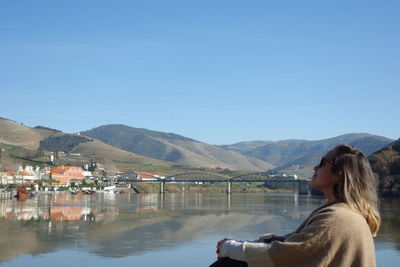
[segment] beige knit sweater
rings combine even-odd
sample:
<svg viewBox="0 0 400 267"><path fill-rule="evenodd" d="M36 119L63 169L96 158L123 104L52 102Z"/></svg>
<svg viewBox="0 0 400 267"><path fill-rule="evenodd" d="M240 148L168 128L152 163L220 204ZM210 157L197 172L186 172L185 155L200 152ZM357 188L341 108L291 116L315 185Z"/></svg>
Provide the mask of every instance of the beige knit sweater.
<svg viewBox="0 0 400 267"><path fill-rule="evenodd" d="M244 242L242 247L245 256L244 260L247 262L249 267L268 266L368 266L376 266L374 243L370 230L363 216L352 210L345 203L333 203L321 207L314 211L296 231L284 237L278 237L268 234L261 237L261 243Z"/></svg>

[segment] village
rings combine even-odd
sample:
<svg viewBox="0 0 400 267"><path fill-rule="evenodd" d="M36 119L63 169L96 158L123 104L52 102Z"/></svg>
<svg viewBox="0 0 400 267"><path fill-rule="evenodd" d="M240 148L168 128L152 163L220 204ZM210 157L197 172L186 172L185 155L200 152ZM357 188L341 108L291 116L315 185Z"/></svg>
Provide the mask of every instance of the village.
<svg viewBox="0 0 400 267"><path fill-rule="evenodd" d="M117 170L110 170L104 165L100 163L90 163L83 166L76 166L54 165L42 167L27 165L19 165L17 168L5 167L0 168L0 188L12 188L23 187L33 191L72 191L76 192L77 190L92 191L106 189L117 183L119 179L124 179L137 180L145 182L153 182L165 178L162 174L147 172L137 171L121 172Z"/></svg>

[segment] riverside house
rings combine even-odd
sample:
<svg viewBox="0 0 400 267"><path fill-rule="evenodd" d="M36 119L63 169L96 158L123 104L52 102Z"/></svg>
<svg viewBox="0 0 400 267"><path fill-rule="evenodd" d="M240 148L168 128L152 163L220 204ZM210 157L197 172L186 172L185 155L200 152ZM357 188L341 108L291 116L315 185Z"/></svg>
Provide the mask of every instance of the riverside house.
<svg viewBox="0 0 400 267"><path fill-rule="evenodd" d="M25 171L20 167L20 170L18 170L10 168L5 168L0 170L0 184L4 185L11 184L21 184L24 182L28 182L35 180L35 176L29 172Z"/></svg>
<svg viewBox="0 0 400 267"><path fill-rule="evenodd" d="M11 182L12 180L13 182L13 172L12 174L11 170L7 169L0 169L0 184L4 185L7 184L8 184L9 178ZM11 176L10 178L8 177Z"/></svg>
<svg viewBox="0 0 400 267"><path fill-rule="evenodd" d="M19 170L15 175L15 183L18 184L22 184L24 182L32 182L38 179L32 174L28 172L23 170Z"/></svg>
<svg viewBox="0 0 400 267"><path fill-rule="evenodd" d="M57 180L59 181L58 185L62 185L67 186L71 184L73 182L78 183L82 182L83 178L83 169L82 167L74 166L66 166L60 165L62 166L55 166L51 169L50 173L53 180Z"/></svg>

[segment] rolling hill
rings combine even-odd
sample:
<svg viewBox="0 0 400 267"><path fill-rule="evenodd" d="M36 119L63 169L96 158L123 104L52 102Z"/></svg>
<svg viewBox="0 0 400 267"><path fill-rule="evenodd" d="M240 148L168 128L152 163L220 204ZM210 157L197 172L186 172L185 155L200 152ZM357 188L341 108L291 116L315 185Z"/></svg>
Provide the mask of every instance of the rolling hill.
<svg viewBox="0 0 400 267"><path fill-rule="evenodd" d="M45 159L52 152L63 151L61 152L79 153L83 156L70 158L66 157L58 159L66 163L86 161L88 158L100 160L109 163L117 162L123 164L139 164L154 165L164 167L170 167L169 163L135 154L104 143L98 140L82 136L64 133L60 131L40 126L33 128L22 125L8 119L0 118L0 143L4 151L20 157L28 157L38 159ZM44 155L38 155L39 153Z"/></svg>
<svg viewBox="0 0 400 267"><path fill-rule="evenodd" d="M379 136L363 133L353 133L339 136L332 138L314 141L300 140L287 140L274 142L270 141L263 141L243 142L231 145L220 146L227 150L238 152L246 156L253 157L270 163L280 168L284 168L292 165L311 166L315 165L323 154L324 154L337 145L342 144L349 144L355 146L365 153L367 156L385 146L394 140Z"/></svg>
<svg viewBox="0 0 400 267"><path fill-rule="evenodd" d="M222 146L211 145L172 133L167 133L132 127L118 124L101 126L78 134L67 134L60 131L42 126L28 127L11 120L0 118L0 142L1 148L11 151L14 155L19 155L33 157L48 156L50 152L62 151L66 153L82 154L81 160L92 158L100 159L105 162L117 163L126 166L130 164L162 166L164 168L218 168L244 171L264 171L274 168L279 171L300 165L305 177L308 177L312 168L319 160L321 156L336 145L344 143L354 145L368 155L381 149L393 141L388 138L364 133L348 134L328 139L313 141L304 140L264 141L251 141ZM294 171L299 172L299 167Z"/></svg>
<svg viewBox="0 0 400 267"><path fill-rule="evenodd" d="M166 133L131 127L124 125L104 125L88 131L81 132L80 134L100 140L110 145L138 154L148 157L171 162L181 165L206 167L211 168L227 168L233 170L265 171L274 167L270 163L254 158L248 157L234 151L228 151L216 146L211 145L204 143L185 137L171 133Z"/></svg>
<svg viewBox="0 0 400 267"><path fill-rule="evenodd" d="M40 141L48 137L56 132L55 130L45 129L44 127L40 127L36 129L35 128L27 127L16 122L8 119L0 118L0 143L23 147L30 150L37 150L39 147Z"/></svg>

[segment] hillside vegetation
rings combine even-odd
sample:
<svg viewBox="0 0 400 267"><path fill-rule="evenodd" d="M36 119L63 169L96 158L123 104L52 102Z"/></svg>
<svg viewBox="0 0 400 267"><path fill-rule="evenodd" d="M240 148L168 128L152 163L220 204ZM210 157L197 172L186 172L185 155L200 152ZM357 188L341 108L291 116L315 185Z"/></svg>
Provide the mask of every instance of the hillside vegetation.
<svg viewBox="0 0 400 267"><path fill-rule="evenodd" d="M108 162L120 167L133 164L138 165L152 165L166 167L170 167L170 164L165 162L135 154L109 145L105 143L95 139L90 142L81 143L70 152L76 153L80 153L83 157L88 158L95 158L104 162Z"/></svg>
<svg viewBox="0 0 400 267"><path fill-rule="evenodd" d="M62 151L67 153L72 151L74 148L80 144L88 142L93 141L93 140L86 137L83 137L75 135L67 135L63 134L65 135L55 136L50 136L40 141L40 149L46 150L49 151Z"/></svg>
<svg viewBox="0 0 400 267"><path fill-rule="evenodd" d="M378 175L379 179L379 187L380 191L383 196L400 196L400 138L386 147L379 151L371 155L369 159L374 172Z"/></svg>

